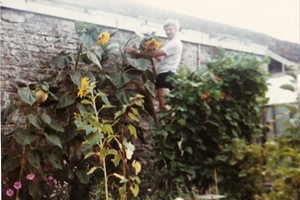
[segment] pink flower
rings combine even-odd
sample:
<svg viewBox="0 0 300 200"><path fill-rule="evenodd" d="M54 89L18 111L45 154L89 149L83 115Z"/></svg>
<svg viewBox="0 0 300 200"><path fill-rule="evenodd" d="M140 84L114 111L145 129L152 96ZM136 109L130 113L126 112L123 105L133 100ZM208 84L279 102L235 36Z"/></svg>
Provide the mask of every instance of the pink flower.
<svg viewBox="0 0 300 200"><path fill-rule="evenodd" d="M53 177L52 176L48 176L48 180L51 181L53 180Z"/></svg>
<svg viewBox="0 0 300 200"><path fill-rule="evenodd" d="M21 182L18 181L14 183L14 188L18 190L18 188L19 190L22 186Z"/></svg>
<svg viewBox="0 0 300 200"><path fill-rule="evenodd" d="M35 174L31 173L32 174L29 174L25 177L29 180L33 180L35 178Z"/></svg>
<svg viewBox="0 0 300 200"><path fill-rule="evenodd" d="M55 179L53 179L53 183L56 185L57 184L57 180Z"/></svg>
<svg viewBox="0 0 300 200"><path fill-rule="evenodd" d="M6 189L6 195L10 197L14 195L14 191L12 189L8 189L7 191Z"/></svg>

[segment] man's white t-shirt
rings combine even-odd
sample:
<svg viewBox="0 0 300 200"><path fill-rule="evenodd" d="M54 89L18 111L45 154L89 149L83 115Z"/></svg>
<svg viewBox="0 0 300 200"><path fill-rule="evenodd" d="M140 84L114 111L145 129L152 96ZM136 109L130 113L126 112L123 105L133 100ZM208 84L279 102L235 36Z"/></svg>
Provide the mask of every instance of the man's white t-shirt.
<svg viewBox="0 0 300 200"><path fill-rule="evenodd" d="M170 71L174 73L176 73L177 68L180 62L182 53L182 43L179 38L178 36L175 36L160 49L164 51L166 55L162 58L160 63L157 69L157 74L164 73Z"/></svg>

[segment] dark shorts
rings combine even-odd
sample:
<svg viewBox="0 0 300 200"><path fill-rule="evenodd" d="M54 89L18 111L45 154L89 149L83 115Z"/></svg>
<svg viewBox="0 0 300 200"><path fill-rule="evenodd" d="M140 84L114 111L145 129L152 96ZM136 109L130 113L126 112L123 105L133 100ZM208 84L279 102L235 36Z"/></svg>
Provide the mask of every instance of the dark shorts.
<svg viewBox="0 0 300 200"><path fill-rule="evenodd" d="M175 73L174 73L170 71L168 72L158 74L158 76L156 78L155 88L157 89L162 88L167 88L171 90L173 88L171 84L171 83L166 80L168 76L169 76L173 77Z"/></svg>

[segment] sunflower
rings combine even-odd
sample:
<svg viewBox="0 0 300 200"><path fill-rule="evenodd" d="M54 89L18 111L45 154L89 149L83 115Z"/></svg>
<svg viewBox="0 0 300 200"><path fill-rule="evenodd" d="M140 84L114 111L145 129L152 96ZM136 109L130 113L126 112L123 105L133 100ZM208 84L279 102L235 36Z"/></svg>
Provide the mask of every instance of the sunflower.
<svg viewBox="0 0 300 200"><path fill-rule="evenodd" d="M77 97L78 95L81 99L84 95L84 91L85 92L87 87L88 81L89 80L88 77L83 77L81 80L81 87L77 94Z"/></svg>
<svg viewBox="0 0 300 200"><path fill-rule="evenodd" d="M97 43L103 45L107 43L108 42L110 38L110 34L107 32L102 32L99 34L98 41Z"/></svg>
<svg viewBox="0 0 300 200"><path fill-rule="evenodd" d="M151 50L156 49L160 47L162 43L154 38L149 39L151 40L146 41L144 46L145 50Z"/></svg>

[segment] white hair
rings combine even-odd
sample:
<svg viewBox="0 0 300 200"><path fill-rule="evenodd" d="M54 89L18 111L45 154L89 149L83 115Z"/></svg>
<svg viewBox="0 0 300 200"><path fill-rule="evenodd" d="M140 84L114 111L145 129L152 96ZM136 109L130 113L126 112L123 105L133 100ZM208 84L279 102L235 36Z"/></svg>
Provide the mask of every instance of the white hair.
<svg viewBox="0 0 300 200"><path fill-rule="evenodd" d="M174 27L176 31L179 31L180 29L180 24L177 20L171 19L167 19L163 24L163 28L165 28L169 26L170 26Z"/></svg>

